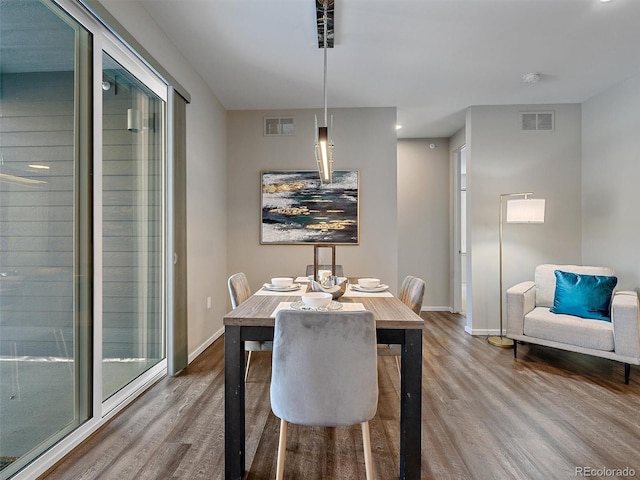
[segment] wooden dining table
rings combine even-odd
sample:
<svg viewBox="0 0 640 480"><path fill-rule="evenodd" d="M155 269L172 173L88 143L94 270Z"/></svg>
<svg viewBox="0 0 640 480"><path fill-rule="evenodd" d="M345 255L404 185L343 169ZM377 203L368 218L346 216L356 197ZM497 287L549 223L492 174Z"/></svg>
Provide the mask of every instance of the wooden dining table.
<svg viewBox="0 0 640 480"><path fill-rule="evenodd" d="M376 322L377 340L379 344L402 344L401 367L399 458L399 479L421 479L421 401L422 379L422 338L423 320L395 296L369 296L358 293L353 296L347 293L339 299L345 310L350 309L349 303L360 303L367 310L373 312ZM272 294L261 289L224 317L225 333L225 480L241 480L245 474L245 388L244 379L245 359L244 342L249 340L268 341L273 340L276 309L300 300L301 291L290 294L277 293Z"/></svg>

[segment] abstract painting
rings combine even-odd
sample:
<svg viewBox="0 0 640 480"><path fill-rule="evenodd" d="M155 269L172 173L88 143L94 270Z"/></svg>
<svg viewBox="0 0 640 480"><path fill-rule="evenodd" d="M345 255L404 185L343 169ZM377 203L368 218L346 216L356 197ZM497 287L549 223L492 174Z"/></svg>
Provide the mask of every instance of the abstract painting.
<svg viewBox="0 0 640 480"><path fill-rule="evenodd" d="M261 171L262 206L261 227L261 244L359 244L359 178L358 171L334 171L331 184L321 184L318 171Z"/></svg>

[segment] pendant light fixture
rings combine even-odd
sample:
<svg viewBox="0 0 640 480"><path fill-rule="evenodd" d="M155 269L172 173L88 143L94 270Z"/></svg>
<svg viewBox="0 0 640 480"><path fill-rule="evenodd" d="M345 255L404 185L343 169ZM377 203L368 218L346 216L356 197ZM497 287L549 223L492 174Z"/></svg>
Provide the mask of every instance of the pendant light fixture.
<svg viewBox="0 0 640 480"><path fill-rule="evenodd" d="M323 26L323 42L324 64L324 126L318 126L317 114L315 120L315 153L321 184L332 183L333 159L333 151L332 130L333 116L328 124L327 103L327 55L328 41L327 41L329 18L328 14L329 6L329 0L323 0L322 20Z"/></svg>

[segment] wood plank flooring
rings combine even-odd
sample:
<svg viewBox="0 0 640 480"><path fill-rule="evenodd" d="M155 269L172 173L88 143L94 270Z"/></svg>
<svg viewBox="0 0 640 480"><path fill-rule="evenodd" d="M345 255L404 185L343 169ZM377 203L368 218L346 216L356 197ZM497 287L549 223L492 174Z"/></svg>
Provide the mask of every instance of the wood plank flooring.
<svg viewBox="0 0 640 480"><path fill-rule="evenodd" d="M464 331L464 318L449 313L422 313L425 320L423 358L422 470L424 479L511 479L628 478L640 478L640 368L632 365L630 385L625 385L622 363L530 345L520 345L517 360L513 360L513 350L490 346L485 338L468 336ZM224 418L223 339L218 340L178 376L163 379L50 471L43 479L137 479L220 479L224 477ZM289 432L285 478L312 480L365 478L360 426L331 429L291 426ZM275 479L278 423L269 408L270 352L257 352L252 363L246 390L248 480ZM398 478L399 379L393 357L379 357L380 394L378 412L371 424L372 447L377 480Z"/></svg>

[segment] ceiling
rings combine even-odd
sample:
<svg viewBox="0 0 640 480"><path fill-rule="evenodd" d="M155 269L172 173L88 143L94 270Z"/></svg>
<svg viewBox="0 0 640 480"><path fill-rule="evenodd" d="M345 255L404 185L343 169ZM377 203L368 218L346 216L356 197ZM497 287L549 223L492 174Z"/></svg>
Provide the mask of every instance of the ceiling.
<svg viewBox="0 0 640 480"><path fill-rule="evenodd" d="M598 0L335 0L335 48L328 50L327 88L329 109L341 107L397 107L400 138L424 138L450 136L464 125L464 110L472 105L579 103L631 76L640 73L640 0L613 0L605 4ZM227 110L323 108L323 52L317 45L315 0L138 0L199 73ZM36 35L43 27L23 10L7 8L25 3L3 0L3 35L25 34ZM24 56L13 55L7 45L15 44L3 36L1 60L5 71L26 69ZM542 80L534 84L524 84L523 74L539 72Z"/></svg>
<svg viewBox="0 0 640 480"><path fill-rule="evenodd" d="M451 135L464 125L464 110L472 105L579 103L640 71L640 0L613 0L605 4L598 0L335 0L335 48L328 51L328 108L397 106L400 138L442 137ZM323 52L317 46L315 0L140 0L142 5L197 70L227 110L323 108ZM541 82L525 85L523 74L541 72Z"/></svg>

